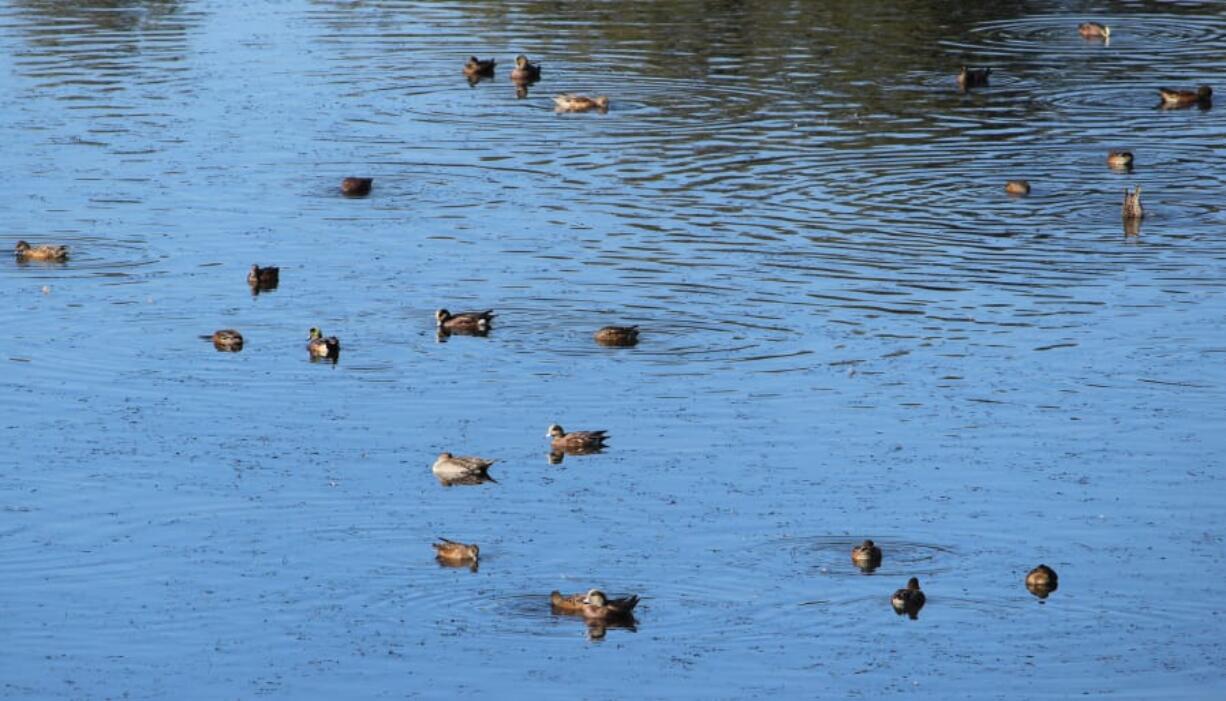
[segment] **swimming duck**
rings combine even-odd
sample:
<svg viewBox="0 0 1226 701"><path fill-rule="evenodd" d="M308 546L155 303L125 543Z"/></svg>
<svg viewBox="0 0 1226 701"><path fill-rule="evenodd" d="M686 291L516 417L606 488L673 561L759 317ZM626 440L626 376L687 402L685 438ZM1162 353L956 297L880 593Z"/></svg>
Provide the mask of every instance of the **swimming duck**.
<svg viewBox="0 0 1226 701"><path fill-rule="evenodd" d="M1125 188L1122 213L1124 219L1139 219L1143 218L1144 214L1140 199L1141 186L1137 185L1131 193Z"/></svg>
<svg viewBox="0 0 1226 701"><path fill-rule="evenodd" d="M249 272L247 279L248 284L254 288L263 289L269 289L276 288L279 283L279 267L263 267L253 264Z"/></svg>
<svg viewBox="0 0 1226 701"><path fill-rule="evenodd" d="M594 337L597 343L608 346L633 346L637 344L639 335L638 326L607 326L602 328L595 332Z"/></svg>
<svg viewBox="0 0 1226 701"><path fill-rule="evenodd" d="M1107 157L1107 163L1109 167L1117 169L1127 169L1132 167L1134 159L1133 155L1130 151L1112 150Z"/></svg>
<svg viewBox="0 0 1226 701"><path fill-rule="evenodd" d="M216 349L220 351L234 352L241 351L243 346L243 337L237 330L231 329L223 329L214 332L211 336L200 337L212 341Z"/></svg>
<svg viewBox="0 0 1226 701"><path fill-rule="evenodd" d="M957 77L957 83L962 90L973 87L987 86L989 83L989 76L991 72L991 68L971 69L964 65L961 69Z"/></svg>
<svg viewBox="0 0 1226 701"><path fill-rule="evenodd" d="M1207 85L1202 85L1196 90L1176 90L1165 88L1159 88L1163 107L1184 107L1195 105L1206 107L1210 106L1212 101L1212 88Z"/></svg>
<svg viewBox="0 0 1226 701"><path fill-rule="evenodd" d="M1081 36L1088 39L1095 38L1109 39L1110 35L1110 28L1100 23L1092 22L1079 23L1078 30Z"/></svg>
<svg viewBox="0 0 1226 701"><path fill-rule="evenodd" d="M489 77L494 75L496 63L496 59L483 60L471 55L464 66L463 71L464 75L471 77Z"/></svg>
<svg viewBox="0 0 1226 701"><path fill-rule="evenodd" d="M373 178L363 177L347 177L343 179L340 188L342 194L349 197L359 197L369 195L372 187Z"/></svg>
<svg viewBox="0 0 1226 701"><path fill-rule="evenodd" d="M457 484L477 484L487 481L494 481L488 474L488 470L496 461L473 456L455 456L448 452L444 452L439 455L432 467L432 471L438 479L446 485Z"/></svg>
<svg viewBox="0 0 1226 701"><path fill-rule="evenodd" d="M23 240L17 242L14 251L16 258L20 260L55 261L65 261L68 257L68 247L63 245L46 245L32 246L27 242Z"/></svg>
<svg viewBox="0 0 1226 701"><path fill-rule="evenodd" d="M595 431L577 431L568 433L564 431L560 425L554 424L547 429L547 437L552 438L551 447L553 451L574 454L582 454L599 452L605 447L604 443L607 439L607 431L603 430Z"/></svg>
<svg viewBox="0 0 1226 701"><path fill-rule="evenodd" d="M516 66L511 72L510 77L513 82L520 83L526 83L538 81L541 76L541 71L540 64L534 64L529 61L527 57L523 55L518 55L515 60Z"/></svg>
<svg viewBox="0 0 1226 701"><path fill-rule="evenodd" d="M926 598L920 588L917 577L911 577L905 588L897 590L891 598L891 604L897 614L908 614L911 618L915 618L919 611L925 604Z"/></svg>
<svg viewBox="0 0 1226 701"><path fill-rule="evenodd" d="M310 355L314 357L327 358L335 358L339 355L340 345L338 338L334 336L324 337L320 329L316 327L312 327L309 331L309 336L307 346Z"/></svg>
<svg viewBox="0 0 1226 701"><path fill-rule="evenodd" d="M1009 180L1005 185L1005 190L1008 194L1015 195L1027 195L1030 193L1031 187L1027 180Z"/></svg>
<svg viewBox="0 0 1226 701"><path fill-rule="evenodd" d="M1040 598L1045 598L1051 593L1058 589L1058 578L1056 572L1052 569L1044 564L1040 564L1028 573L1025 580L1025 585L1030 592Z"/></svg>
<svg viewBox="0 0 1226 701"><path fill-rule="evenodd" d="M439 537L439 542L432 545L436 552L436 558L442 562L460 564L476 564L479 558L479 546L475 544L466 544Z"/></svg>
<svg viewBox="0 0 1226 701"><path fill-rule="evenodd" d="M555 110L559 112L580 112L594 110L607 111L609 102L607 96L600 96L593 98L582 95L572 94L563 94L554 96Z"/></svg>
<svg viewBox="0 0 1226 701"><path fill-rule="evenodd" d="M495 315L493 310L488 310L472 312L464 312L453 314L445 309L437 309L436 318L438 328L449 332L476 333L488 331L491 327L492 320Z"/></svg>
<svg viewBox="0 0 1226 701"><path fill-rule="evenodd" d="M879 566L882 560L882 550L870 539L866 539L859 545L852 548L851 555L852 562L858 567L862 569L874 569Z"/></svg>
<svg viewBox="0 0 1226 701"><path fill-rule="evenodd" d="M637 595L609 600L601 590L591 589L583 601L582 614L586 619L599 621L625 619L632 619L632 612L640 599Z"/></svg>

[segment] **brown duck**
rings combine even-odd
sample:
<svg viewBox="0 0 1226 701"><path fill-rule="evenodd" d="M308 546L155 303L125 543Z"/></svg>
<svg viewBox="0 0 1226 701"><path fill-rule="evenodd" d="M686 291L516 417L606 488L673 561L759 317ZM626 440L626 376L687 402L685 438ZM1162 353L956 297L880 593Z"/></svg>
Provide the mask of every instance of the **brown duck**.
<svg viewBox="0 0 1226 701"><path fill-rule="evenodd" d="M236 352L242 350L244 341L242 335L237 330L231 329L223 329L214 332L211 336L201 336L207 340L211 340L217 351Z"/></svg>
<svg viewBox="0 0 1226 701"><path fill-rule="evenodd" d="M493 310L462 312L454 314L445 309L437 309L436 314L437 328L448 332L475 333L486 332L492 328L492 320L495 315Z"/></svg>
<svg viewBox="0 0 1226 701"><path fill-rule="evenodd" d="M594 98L582 95L572 94L563 94L553 97L556 112L582 112L594 110L607 111L609 103L607 96L599 96Z"/></svg>
<svg viewBox="0 0 1226 701"><path fill-rule="evenodd" d="M1030 592L1040 598L1045 598L1051 593L1057 590L1058 586L1058 578L1056 572L1051 568L1044 564L1040 564L1028 573L1025 580L1025 585Z"/></svg>
<svg viewBox="0 0 1226 701"><path fill-rule="evenodd" d="M362 197L370 194L373 182L373 178L365 177L345 177L341 183L340 190L343 195L349 197Z"/></svg>
<svg viewBox="0 0 1226 701"><path fill-rule="evenodd" d="M866 539L861 544L854 547L851 552L851 560L855 565L863 570L869 570L874 569L880 565L882 561L882 550L870 539Z"/></svg>
<svg viewBox="0 0 1226 701"><path fill-rule="evenodd" d="M492 77L495 71L496 59L482 60L475 56L470 56L463 68L463 74L471 78L474 77Z"/></svg>
<svg viewBox="0 0 1226 701"><path fill-rule="evenodd" d="M891 604L896 613L901 615L905 613L914 619L927 600L921 589L917 577L911 577L908 582L906 587L896 591L891 598Z"/></svg>
<svg viewBox="0 0 1226 701"><path fill-rule="evenodd" d="M582 603L581 614L589 621L611 621L632 619L632 612L639 601L638 595L615 599L610 599L600 590L592 589L587 594Z"/></svg>
<svg viewBox="0 0 1226 701"><path fill-rule="evenodd" d="M251 287L259 289L273 289L277 287L279 283L279 267L263 267L253 264L247 277L247 282Z"/></svg>
<svg viewBox="0 0 1226 701"><path fill-rule="evenodd" d="M548 428L546 436L551 438L551 449L555 452L577 454L597 453L604 448L607 437L607 431L603 430L595 431L577 431L568 433L564 431L560 425L554 424Z"/></svg>
<svg viewBox="0 0 1226 701"><path fill-rule="evenodd" d="M639 335L638 326L606 326L595 332L594 337L597 343L607 346L618 346L623 347L637 345Z"/></svg>
<svg viewBox="0 0 1226 701"><path fill-rule="evenodd" d="M479 546L475 544L466 544L440 537L438 542L432 546L436 551L436 558L441 562L453 564L476 565L479 558Z"/></svg>
<svg viewBox="0 0 1226 701"><path fill-rule="evenodd" d="M518 55L515 60L516 66L511 72L510 77L513 82L520 83L530 83L540 80L541 74L540 64L534 64L529 61L527 57L523 55Z"/></svg>
<svg viewBox="0 0 1226 701"><path fill-rule="evenodd" d="M1125 220L1138 220L1144 217L1144 213L1140 198L1141 188L1138 184L1130 193L1126 187L1124 193L1124 197L1122 209L1122 215Z"/></svg>
<svg viewBox="0 0 1226 701"><path fill-rule="evenodd" d="M1163 107L1178 108L1196 105L1203 107L1211 106L1212 100L1212 88L1207 85L1202 85L1196 90L1179 90L1164 88L1159 89Z"/></svg>
<svg viewBox="0 0 1226 701"><path fill-rule="evenodd" d="M965 90L972 87L980 87L989 85L989 76L991 72L991 68L972 69L963 65L956 79L960 89Z"/></svg>
<svg viewBox="0 0 1226 701"><path fill-rule="evenodd" d="M1009 180L1005 185L1005 190L1008 194L1015 195L1028 195L1032 189L1027 180Z"/></svg>
<svg viewBox="0 0 1226 701"><path fill-rule="evenodd" d="M1107 157L1107 163L1109 167L1116 169L1127 169L1133 167L1134 157L1130 151L1116 150L1111 150Z"/></svg>
<svg viewBox="0 0 1226 701"><path fill-rule="evenodd" d="M68 247L63 245L43 245L33 246L26 241L22 240L17 242L14 252L16 258L23 261L33 260L38 261L64 261L68 259Z"/></svg>

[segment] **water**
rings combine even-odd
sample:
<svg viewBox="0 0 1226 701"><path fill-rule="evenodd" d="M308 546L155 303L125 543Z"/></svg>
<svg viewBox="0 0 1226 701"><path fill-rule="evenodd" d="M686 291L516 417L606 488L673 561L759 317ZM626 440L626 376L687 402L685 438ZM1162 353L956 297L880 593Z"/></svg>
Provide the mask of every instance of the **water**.
<svg viewBox="0 0 1226 701"><path fill-rule="evenodd" d="M1080 3L966 6L961 3L396 3L26 2L0 7L0 123L6 133L2 249L22 238L70 244L68 264L0 264L6 333L0 357L9 460L0 461L0 578L5 588L3 696L15 698L542 696L735 698L823 693L835 696L1218 698L1226 689L1216 587L1223 579L1226 257L1224 109L1157 110L1156 87L1216 83L1226 72L1226 19L1218 3L1119 3L1108 16ZM636 629L612 628L593 640L582 621L550 614L547 593L592 588L643 595ZM428 469L441 450L497 458L492 484L442 487ZM545 428L609 429L610 450L549 464ZM496 308L491 336L435 338L434 309ZM438 567L429 544L437 535L481 544L479 570ZM570 90L611 96L608 114L554 115L551 95ZM894 616L888 596L917 575L930 599L916 622ZM517 52L543 62L544 78L520 100L506 76ZM1118 212L1124 187L1141 184L1147 214L1137 236L1126 235ZM338 364L309 363L304 344L310 326L342 338ZM641 325L638 348L600 348L590 334L609 322ZM1023 588L1024 573L1042 561L1058 570L1061 588L1042 603ZM883 544L885 564L870 576L853 569L847 551L866 536ZM280 288L252 297L243 281L252 262L282 266ZM960 95L952 79L960 64L992 66L991 86ZM459 69L469 53L499 59L496 78L469 87ZM242 353L219 353L197 336L233 326L247 338ZM376 178L369 199L342 199L336 186L348 174ZM1088 18L1111 25L1110 44L1083 40L1074 28ZM1109 148L1133 150L1133 172L1107 169ZM1012 177L1031 181L1031 196L1010 199L1001 188Z"/></svg>

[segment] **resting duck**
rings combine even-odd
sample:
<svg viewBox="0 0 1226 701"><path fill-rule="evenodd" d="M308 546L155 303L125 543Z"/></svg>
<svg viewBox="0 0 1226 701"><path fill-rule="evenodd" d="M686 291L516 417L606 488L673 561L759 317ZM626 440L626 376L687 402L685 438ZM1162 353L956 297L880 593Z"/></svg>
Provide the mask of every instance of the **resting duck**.
<svg viewBox="0 0 1226 701"><path fill-rule="evenodd" d="M989 83L989 76L991 72L991 68L971 69L963 65L957 77L957 83L962 90L973 87L987 86Z"/></svg>
<svg viewBox="0 0 1226 701"><path fill-rule="evenodd" d="M1123 219L1128 219L1137 220L1143 218L1144 214L1140 199L1141 186L1137 185L1130 194L1127 188L1125 189L1122 210Z"/></svg>
<svg viewBox="0 0 1226 701"><path fill-rule="evenodd" d="M866 539L859 545L852 548L851 557L853 564L862 569L870 571L881 565L882 559L882 550L870 539Z"/></svg>
<svg viewBox="0 0 1226 701"><path fill-rule="evenodd" d="M596 341L600 344L608 346L632 346L637 344L639 335L638 326L606 326L595 332L594 337Z"/></svg>
<svg viewBox="0 0 1226 701"><path fill-rule="evenodd" d="M475 544L466 544L439 537L440 542L434 543L432 547L436 550L436 558L441 562L452 564L476 565L479 558L479 546Z"/></svg>
<svg viewBox="0 0 1226 701"><path fill-rule="evenodd" d="M279 283L279 267L263 267L253 264L247 277L247 281L250 286L257 289L272 289L277 287Z"/></svg>
<svg viewBox="0 0 1226 701"><path fill-rule="evenodd" d="M32 246L27 242L23 240L17 242L14 251L16 258L20 260L55 261L65 261L68 257L68 247L63 245L46 245Z"/></svg>
<svg viewBox="0 0 1226 701"><path fill-rule="evenodd" d="M496 59L483 60L471 55L464 66L463 71L464 75L471 77L490 77L494 75L496 63Z"/></svg>
<svg viewBox="0 0 1226 701"><path fill-rule="evenodd" d="M529 61L527 57L523 55L518 55L515 60L516 66L511 72L510 77L513 82L520 83L525 83L534 82L540 80L541 74L540 64L534 64Z"/></svg>
<svg viewBox="0 0 1226 701"><path fill-rule="evenodd" d="M631 619L633 610L639 601L638 595L609 600L601 590L591 589L583 600L581 612L585 619L598 621L619 620Z"/></svg>
<svg viewBox="0 0 1226 701"><path fill-rule="evenodd" d="M1031 187L1027 180L1009 180L1005 186L1005 190L1008 194L1015 195L1027 195L1030 193Z"/></svg>
<svg viewBox="0 0 1226 701"><path fill-rule="evenodd" d="M1187 107L1193 105L1204 107L1210 106L1212 101L1212 88L1207 85L1202 85L1196 90L1175 90L1161 87L1159 91L1162 101L1162 107Z"/></svg>
<svg viewBox="0 0 1226 701"><path fill-rule="evenodd" d="M1078 25L1078 30L1081 36L1088 39L1094 38L1109 39L1110 35L1110 28L1100 23L1092 22L1085 22Z"/></svg>
<svg viewBox="0 0 1226 701"><path fill-rule="evenodd" d="M340 345L338 338L334 336L324 337L320 329L316 327L309 329L309 336L307 346L309 353L312 357L325 358L335 358L339 355Z"/></svg>
<svg viewBox="0 0 1226 701"><path fill-rule="evenodd" d="M488 481L494 481L488 474L488 470L496 461L474 456L455 456L448 452L444 452L439 455L432 467L432 471L438 479L446 485L457 484L478 484Z"/></svg>
<svg viewBox="0 0 1226 701"><path fill-rule="evenodd" d="M1027 589L1033 594L1041 598L1045 598L1051 593L1057 590L1058 586L1058 578L1056 572L1051 568L1044 564L1040 564L1029 572L1026 577L1025 582Z"/></svg>
<svg viewBox="0 0 1226 701"><path fill-rule="evenodd" d="M211 340L216 349L220 351L234 352L241 351L244 343L242 335L237 330L231 329L223 329L215 332L210 336L201 336L205 339Z"/></svg>
<svg viewBox="0 0 1226 701"><path fill-rule="evenodd" d="M350 197L360 197L369 195L372 188L373 178L363 177L347 177L342 181L340 189L343 195Z"/></svg>
<svg viewBox="0 0 1226 701"><path fill-rule="evenodd" d="M554 613L575 614L581 614L587 594L581 593L565 595L556 590L551 592L550 597L551 607Z"/></svg>
<svg viewBox="0 0 1226 701"><path fill-rule="evenodd" d="M1111 168L1120 169L1127 169L1132 167L1134 159L1133 155L1130 151L1112 150L1107 157L1107 163Z"/></svg>
<svg viewBox="0 0 1226 701"><path fill-rule="evenodd" d="M453 314L445 309L437 309L436 314L436 320L438 328L449 332L474 333L480 333L490 330L493 317L495 316L493 310L488 310Z"/></svg>
<svg viewBox="0 0 1226 701"><path fill-rule="evenodd" d="M908 582L906 587L896 591L891 598L891 604L898 615L907 614L912 618L916 618L919 611L925 604L926 598L920 587L917 577L911 577Z"/></svg>
<svg viewBox="0 0 1226 701"><path fill-rule="evenodd" d="M602 450L607 439L607 431L603 430L595 431L577 431L568 433L564 431L560 425L554 424L547 429L547 437L552 438L551 449L555 452L578 454L594 453Z"/></svg>
<svg viewBox="0 0 1226 701"><path fill-rule="evenodd" d="M555 110L559 112L582 112L597 109L603 112L608 110L609 99L605 96L600 96L593 98L582 95L572 94L563 94L554 96Z"/></svg>

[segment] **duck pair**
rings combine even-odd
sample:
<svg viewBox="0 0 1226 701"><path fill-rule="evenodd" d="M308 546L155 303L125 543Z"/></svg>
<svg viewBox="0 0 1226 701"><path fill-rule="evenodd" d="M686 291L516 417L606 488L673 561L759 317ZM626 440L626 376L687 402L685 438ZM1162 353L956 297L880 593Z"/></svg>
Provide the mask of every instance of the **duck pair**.
<svg viewBox="0 0 1226 701"><path fill-rule="evenodd" d="M335 336L324 337L318 328L312 328L309 332L307 348L312 357L334 359L338 357L340 348L339 340ZM232 329L220 329L211 335L201 336L201 338L212 341L217 351L236 352L243 350L244 340L239 331Z"/></svg>
<svg viewBox="0 0 1226 701"><path fill-rule="evenodd" d="M449 452L443 452L436 459L432 466L432 473L446 486L461 484L478 484L495 481L488 473L489 468L497 461L476 456L456 456ZM565 432L560 425L554 424L549 427L546 435L551 438L551 451L558 453L567 453L577 455L597 453L604 449L607 438L607 430Z"/></svg>
<svg viewBox="0 0 1226 701"><path fill-rule="evenodd" d="M515 58L515 67L512 71L510 77L513 82L520 83L527 83L539 81L541 76L540 63L532 64L527 57L521 54ZM463 74L470 78L493 77L497 63L495 59L481 59L475 56L470 56L463 67Z"/></svg>

